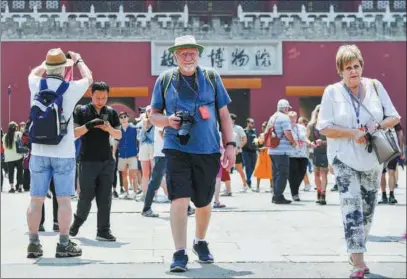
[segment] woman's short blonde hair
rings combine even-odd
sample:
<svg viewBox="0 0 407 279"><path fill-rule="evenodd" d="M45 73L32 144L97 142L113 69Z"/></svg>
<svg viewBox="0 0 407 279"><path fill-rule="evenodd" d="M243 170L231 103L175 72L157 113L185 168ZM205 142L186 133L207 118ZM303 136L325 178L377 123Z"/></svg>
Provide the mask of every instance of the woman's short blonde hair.
<svg viewBox="0 0 407 279"><path fill-rule="evenodd" d="M336 66L337 72L340 76L344 69L344 65L356 59L360 62L362 69L364 65L364 61L363 58L359 49L356 45L342 45L338 50L336 56Z"/></svg>

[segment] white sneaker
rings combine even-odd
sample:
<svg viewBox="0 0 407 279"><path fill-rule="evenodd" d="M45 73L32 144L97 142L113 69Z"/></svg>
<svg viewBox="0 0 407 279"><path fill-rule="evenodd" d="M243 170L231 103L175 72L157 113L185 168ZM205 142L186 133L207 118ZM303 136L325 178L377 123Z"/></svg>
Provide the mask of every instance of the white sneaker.
<svg viewBox="0 0 407 279"><path fill-rule="evenodd" d="M122 197L122 199L126 199L127 200L132 199L131 195L129 193L125 193Z"/></svg>
<svg viewBox="0 0 407 279"><path fill-rule="evenodd" d="M131 183L129 186L129 190L133 190L133 185Z"/></svg>
<svg viewBox="0 0 407 279"><path fill-rule="evenodd" d="M239 192L246 193L249 191L249 187L248 186L244 186L242 190Z"/></svg>
<svg viewBox="0 0 407 279"><path fill-rule="evenodd" d="M159 203L168 203L170 202L167 196L158 196L156 202Z"/></svg>
<svg viewBox="0 0 407 279"><path fill-rule="evenodd" d="M311 185L310 184L306 184L304 187L304 191L308 191L307 192L311 190Z"/></svg>

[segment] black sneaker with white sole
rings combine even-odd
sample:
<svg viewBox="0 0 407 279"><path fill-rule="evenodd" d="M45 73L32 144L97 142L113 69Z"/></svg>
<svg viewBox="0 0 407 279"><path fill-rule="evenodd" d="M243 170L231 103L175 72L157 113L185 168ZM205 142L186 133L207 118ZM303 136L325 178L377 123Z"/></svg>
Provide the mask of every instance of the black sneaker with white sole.
<svg viewBox="0 0 407 279"><path fill-rule="evenodd" d="M77 236L77 235L79 231L80 226L79 226L74 222L71 226L69 231L69 235L73 237Z"/></svg>
<svg viewBox="0 0 407 279"><path fill-rule="evenodd" d="M112 235L110 231L105 231L107 232L99 232L97 233L96 240L100 241L115 242L116 240L116 238Z"/></svg>
<svg viewBox="0 0 407 279"><path fill-rule="evenodd" d="M27 258L38 258L43 256L43 254L42 245L39 243L30 243L27 248Z"/></svg>
<svg viewBox="0 0 407 279"><path fill-rule="evenodd" d="M78 245L70 240L69 239L68 245L62 245L59 243L57 243L56 252L55 258L77 257L82 255L82 251L80 247L78 247Z"/></svg>
<svg viewBox="0 0 407 279"><path fill-rule="evenodd" d="M208 247L208 243L205 241L199 241L195 243L193 243L193 252L198 256L199 260L199 262L204 263L212 263L214 262L214 258L212 254L210 252Z"/></svg>

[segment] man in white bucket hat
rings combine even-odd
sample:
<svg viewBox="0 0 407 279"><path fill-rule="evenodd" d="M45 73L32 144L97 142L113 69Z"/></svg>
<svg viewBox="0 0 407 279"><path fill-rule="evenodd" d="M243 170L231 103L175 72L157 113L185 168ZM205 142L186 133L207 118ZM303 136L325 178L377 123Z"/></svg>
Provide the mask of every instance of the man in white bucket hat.
<svg viewBox="0 0 407 279"><path fill-rule="evenodd" d="M190 199L195 205L196 228L193 250L198 257L200 262L211 263L215 260L210 252L205 238L211 215L211 203L215 189L216 176L220 168L220 138L217 126L219 120L224 143L226 149L222 163L224 167L230 169L235 163L236 144L233 140L233 130L230 116L227 106L231 101L219 75L215 70L198 66L199 56L203 51L203 45L197 44L194 37L190 35L175 38L175 43L169 50L174 56L178 64L177 68L166 70L157 80L151 100L151 122L156 126L165 127L163 152L166 158L168 196L171 201L171 227L176 251L173 256L173 261L170 268L171 272L183 272L187 270L188 257L186 252L187 226L187 210Z"/></svg>

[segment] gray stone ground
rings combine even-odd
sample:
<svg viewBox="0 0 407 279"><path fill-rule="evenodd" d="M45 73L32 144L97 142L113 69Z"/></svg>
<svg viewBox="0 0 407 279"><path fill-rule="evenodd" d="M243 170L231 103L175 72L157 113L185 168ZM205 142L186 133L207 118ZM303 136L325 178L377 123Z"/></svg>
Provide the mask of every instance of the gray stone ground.
<svg viewBox="0 0 407 279"><path fill-rule="evenodd" d="M11 194L5 193L9 189L6 182L1 198L1 277L93 277L149 277L154 278L167 277L238 278L242 277L317 278L347 278L350 273L344 239L338 196L337 192L328 192L327 205L323 207L315 204L316 191L300 192L302 201L287 205L276 205L271 203L271 194L263 192L269 187L266 181L262 182L262 193L239 193L241 182L235 173L232 177L234 185L234 195L221 200L228 205L226 209L214 210L207 238L216 261L214 265L202 265L196 262L196 257L191 250L194 233L194 217L189 218L189 227L188 250L190 259L189 272L182 274L170 274L168 270L173 251L173 245L169 222L169 204L153 204L154 208L161 214L160 218L154 219L145 218L140 215L142 203L131 200L114 200L111 219L112 231L119 241L113 243L103 243L95 240L96 228L96 204L93 205L91 215L74 240L83 247L83 256L79 258L63 259L55 259L55 248L58 237L52 230L52 202L47 198L46 205L47 219L45 225L47 232L41 233L40 238L44 248L44 257L38 260L26 259L26 250L28 239L25 214L29 198L28 193ZM366 260L372 272L367 278L406 278L406 241L401 238L406 229L406 173L401 170L399 186L396 190L397 205L378 205L368 245ZM329 190L333 184L333 177L329 176ZM290 197L288 186L285 197ZM74 200L73 209L77 208Z"/></svg>

